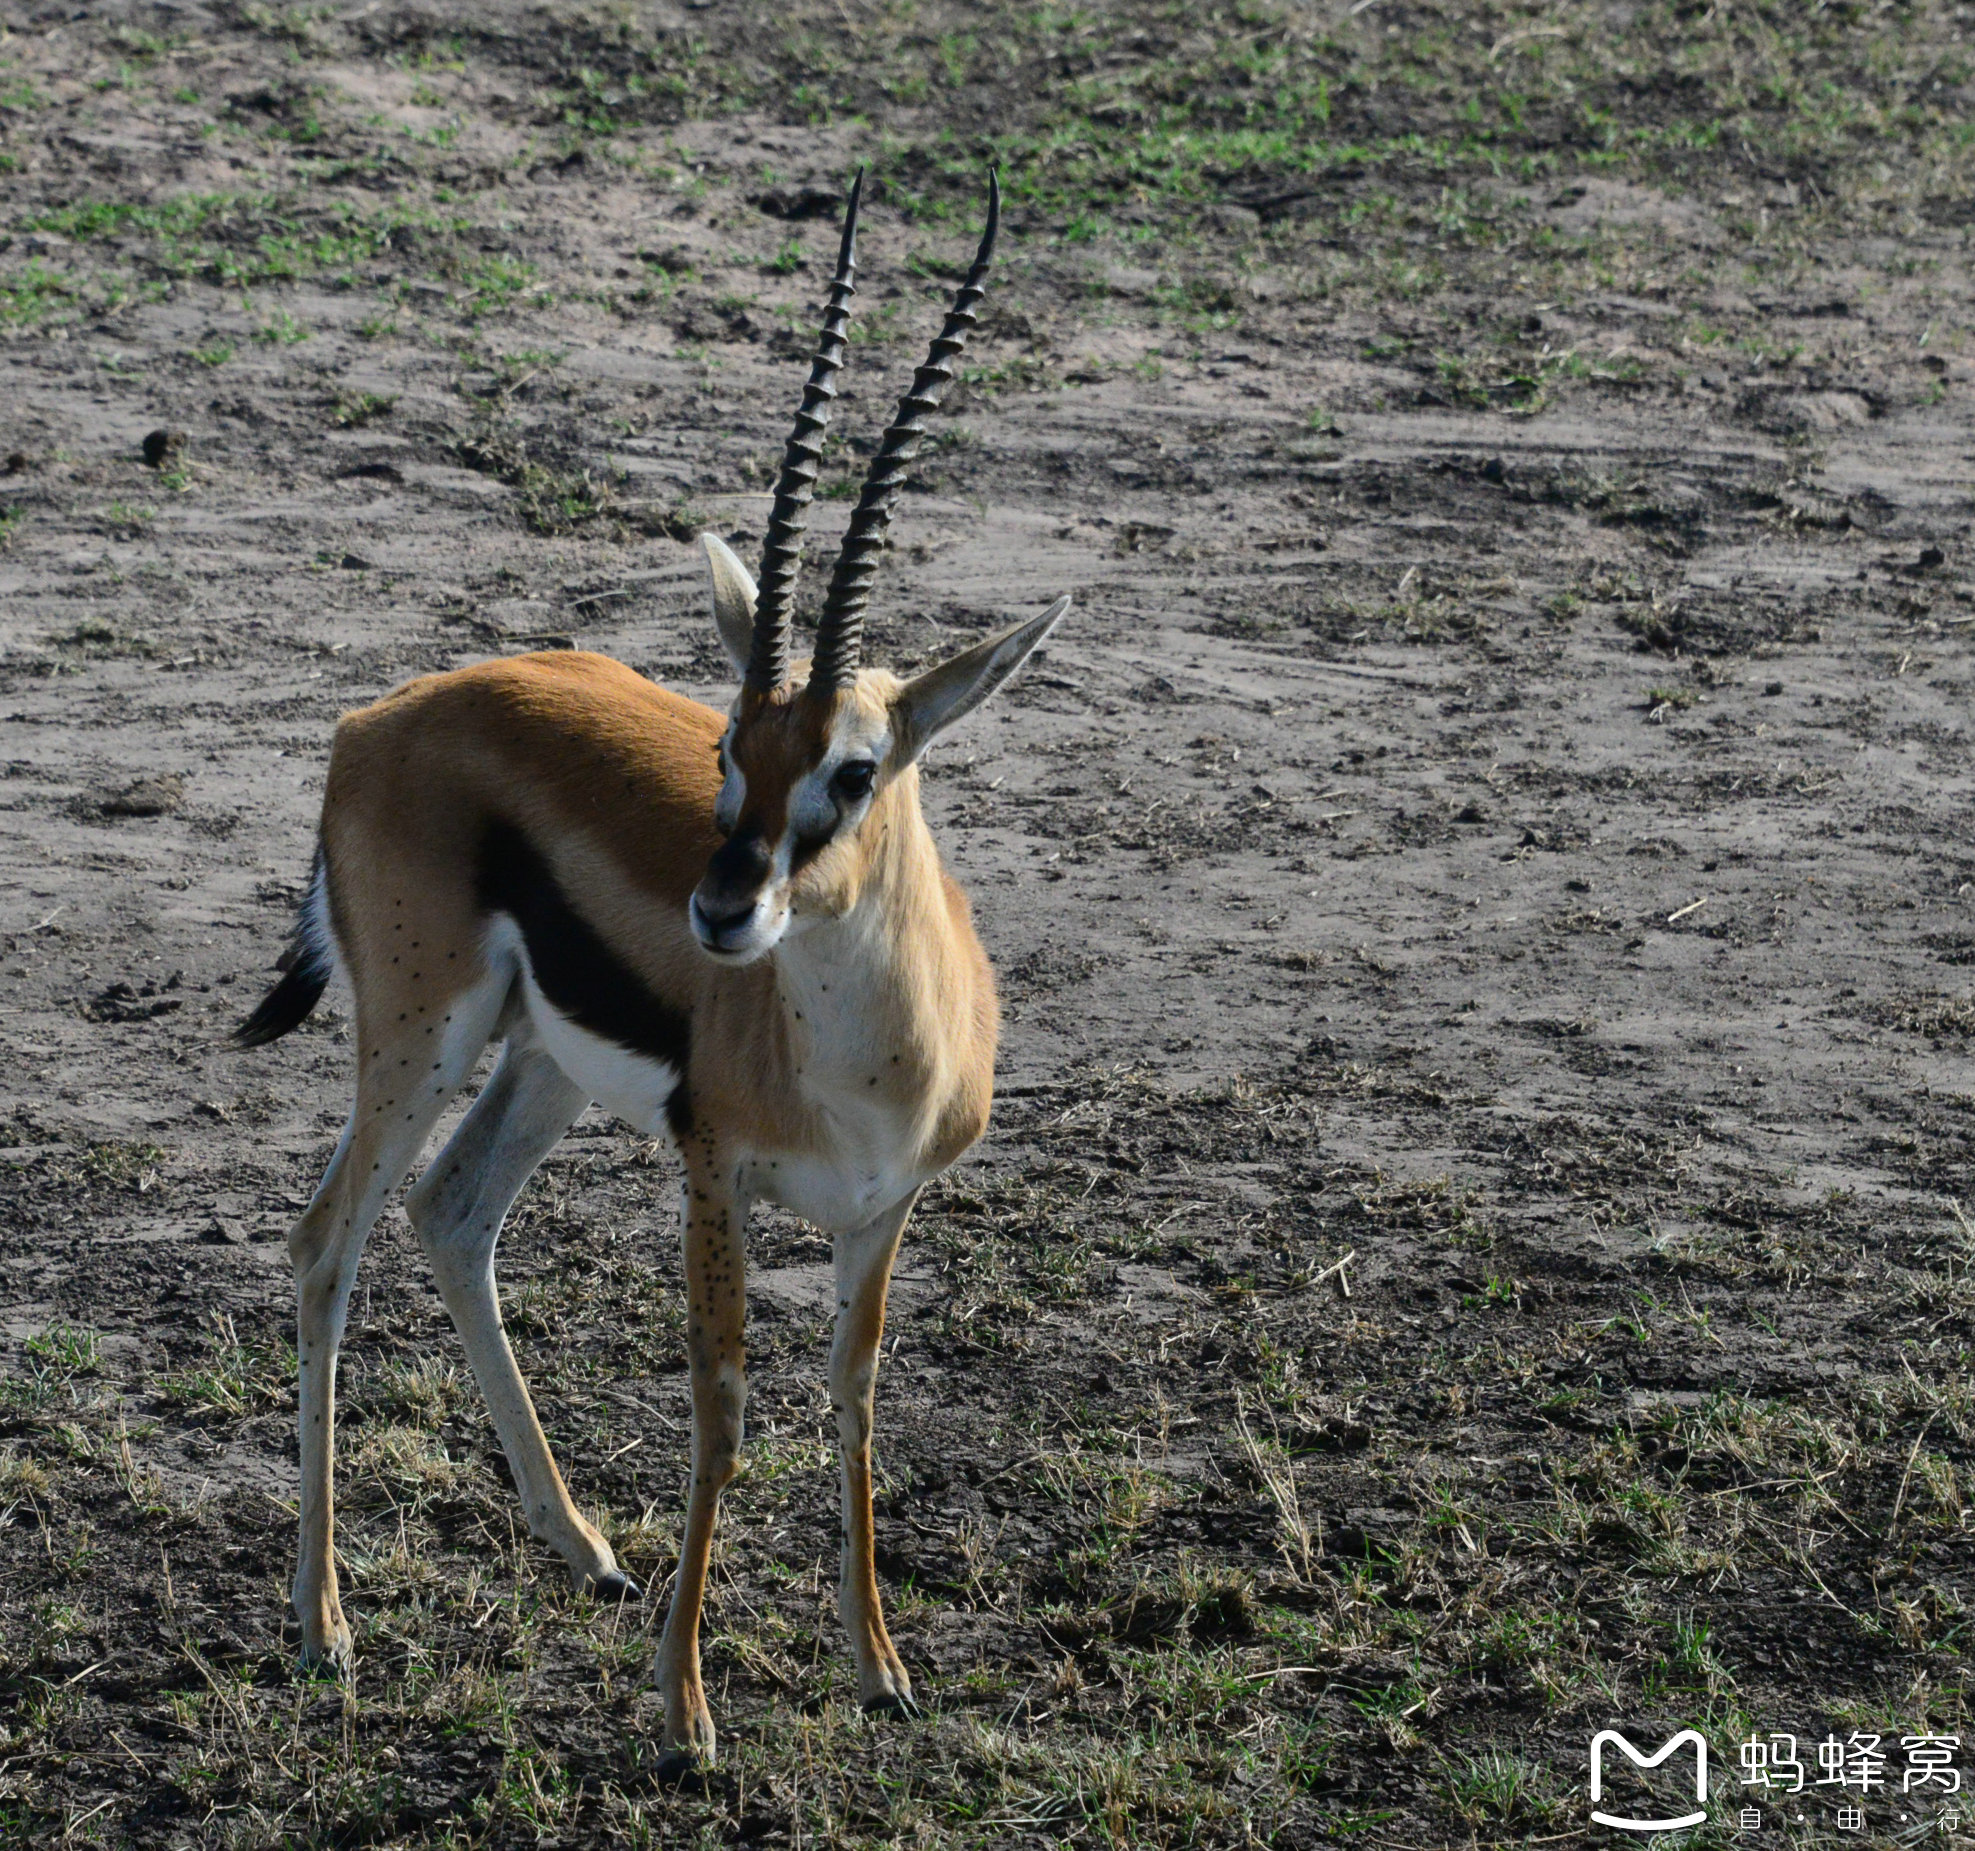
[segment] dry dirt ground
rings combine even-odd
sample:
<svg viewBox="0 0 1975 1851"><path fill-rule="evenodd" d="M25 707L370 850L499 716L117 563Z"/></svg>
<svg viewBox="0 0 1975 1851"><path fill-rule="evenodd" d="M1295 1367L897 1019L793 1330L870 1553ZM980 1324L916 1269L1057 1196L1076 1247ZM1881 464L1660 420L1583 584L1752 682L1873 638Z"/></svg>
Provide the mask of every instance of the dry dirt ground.
<svg viewBox="0 0 1975 1851"><path fill-rule="evenodd" d="M0 762L0 1840L87 1845L1585 1843L1591 1731L1704 1728L1716 1751L1714 1844L1760 1801L1764 1842L1945 1843L1942 1783L1902 1793L1903 1738L1969 1727L1975 1228L1962 1212L1975 1125L1971 272L1975 8L1934 3L1474 4L1139 0L1086 10L898 0L731 6L9 4L0 7ZM817 533L825 538L970 246L990 157L1010 197L993 307L901 516L873 634L879 660L921 663L1067 589L1077 610L1022 682L933 766L927 808L1002 974L1008 1021L993 1132L928 1198L907 1245L880 1395L881 1569L925 1719L860 1719L834 1614L824 1242L770 1214L753 1235L751 1447L722 1528L707 1657L724 1758L699 1791L662 1789L645 1670L680 1516L686 1398L669 1157L592 1116L543 1167L503 1243L508 1319L572 1484L653 1595L621 1612L577 1600L516 1524L503 1465L401 1216L372 1242L348 1345L342 1549L360 1662L352 1689L293 1681L291 1297L283 1239L346 1110L345 998L272 1050L227 1050L289 927L335 715L420 671L572 642L724 703L692 535L758 536L849 171L870 165L864 285ZM1893 1779L1840 1841L1828 1787L1787 1803L1740 1785L1737 1742L1878 1735Z"/></svg>

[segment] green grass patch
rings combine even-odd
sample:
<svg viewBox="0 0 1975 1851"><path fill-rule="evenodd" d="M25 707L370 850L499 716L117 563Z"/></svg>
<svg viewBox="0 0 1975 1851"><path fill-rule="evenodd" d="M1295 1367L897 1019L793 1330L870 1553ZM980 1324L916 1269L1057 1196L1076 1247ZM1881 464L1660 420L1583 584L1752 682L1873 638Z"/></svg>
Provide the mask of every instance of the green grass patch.
<svg viewBox="0 0 1975 1851"><path fill-rule="evenodd" d="M66 319L79 293L75 280L65 272L56 271L36 257L22 269L0 279L0 327L31 328L46 325L58 319Z"/></svg>
<svg viewBox="0 0 1975 1851"><path fill-rule="evenodd" d="M346 391L338 394L332 409L332 420L339 428L359 428L389 414L399 401L396 394L379 394L366 391Z"/></svg>
<svg viewBox="0 0 1975 1851"><path fill-rule="evenodd" d="M297 1367L295 1350L285 1343L245 1343L237 1334L230 1314L215 1314L207 1330L202 1353L164 1374L159 1381L160 1394L170 1406L192 1413L237 1418L280 1404L292 1393Z"/></svg>
<svg viewBox="0 0 1975 1851"><path fill-rule="evenodd" d="M353 283L356 267L428 242L444 250L467 226L466 220L412 204L368 208L293 191L187 193L152 203L113 198L79 200L25 219L18 229L50 231L81 243L123 247L130 256L170 277L198 277L230 287L246 287L309 277L330 277Z"/></svg>

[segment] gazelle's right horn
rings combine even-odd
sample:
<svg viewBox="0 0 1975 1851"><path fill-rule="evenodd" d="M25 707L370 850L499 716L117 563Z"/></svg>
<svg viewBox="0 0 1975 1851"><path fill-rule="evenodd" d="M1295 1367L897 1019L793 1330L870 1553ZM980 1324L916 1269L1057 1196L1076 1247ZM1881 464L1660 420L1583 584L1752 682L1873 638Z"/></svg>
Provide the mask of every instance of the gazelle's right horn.
<svg viewBox="0 0 1975 1851"><path fill-rule="evenodd" d="M863 620L891 512L903 488L906 469L925 434L925 418L939 404L974 325L995 249L999 216L998 177L991 168L988 218L974 261L942 326L871 462L831 578L819 624L808 691L821 697L847 684L858 671Z"/></svg>
<svg viewBox="0 0 1975 1851"><path fill-rule="evenodd" d="M822 440L836 393L834 381L843 361L850 300L855 291L856 233L863 174L860 170L849 193L836 269L825 310L818 348L787 447L777 484L762 555L751 650L743 686L762 695L774 693L787 678L789 632L807 514L818 473Z"/></svg>

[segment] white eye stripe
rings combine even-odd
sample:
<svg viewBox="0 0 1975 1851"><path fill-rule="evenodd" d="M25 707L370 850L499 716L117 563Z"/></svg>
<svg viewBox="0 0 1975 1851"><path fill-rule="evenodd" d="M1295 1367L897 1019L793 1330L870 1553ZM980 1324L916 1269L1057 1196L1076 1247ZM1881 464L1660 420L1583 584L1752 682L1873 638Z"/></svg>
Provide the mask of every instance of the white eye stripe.
<svg viewBox="0 0 1975 1851"><path fill-rule="evenodd" d="M729 769L716 802L715 811L716 824L724 830L731 830L737 823L745 800L746 790L745 780L738 767Z"/></svg>
<svg viewBox="0 0 1975 1851"><path fill-rule="evenodd" d="M828 777L819 771L803 779L793 797L790 819L795 835L811 837L827 832L835 825L837 814L836 807L830 795Z"/></svg>
<svg viewBox="0 0 1975 1851"><path fill-rule="evenodd" d="M868 764L881 769L893 745L888 731L873 739L853 737L832 743L821 764L799 778L790 792L783 836L771 847L778 870L785 873L798 841L806 841L812 846L835 833L843 819L865 801L862 795L849 797L835 790L836 777L847 765ZM747 781L730 755L731 731L720 740L720 762L725 777L715 805L715 824L729 834L738 826L747 798Z"/></svg>

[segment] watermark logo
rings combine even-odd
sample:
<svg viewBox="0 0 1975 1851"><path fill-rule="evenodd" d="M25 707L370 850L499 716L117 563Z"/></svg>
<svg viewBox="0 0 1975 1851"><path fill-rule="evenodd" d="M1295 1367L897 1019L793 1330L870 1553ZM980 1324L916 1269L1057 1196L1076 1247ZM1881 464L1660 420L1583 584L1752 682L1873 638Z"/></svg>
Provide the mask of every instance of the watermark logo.
<svg viewBox="0 0 1975 1851"><path fill-rule="evenodd" d="M1641 1752L1620 1732L1607 1728L1593 1737L1590 1750L1590 1797L1594 1807L1591 1818L1596 1823L1627 1832L1658 1833L1688 1828L1707 1822L1705 1806L1708 1796L1708 1745L1697 1729L1681 1730L1650 1756ZM1689 1744L1694 1752L1694 1795L1698 1809L1677 1818L1638 1819L1614 1815L1595 1809L1603 1798L1605 1748L1617 1748L1636 1768L1651 1769L1660 1766Z"/></svg>
<svg viewBox="0 0 1975 1851"><path fill-rule="evenodd" d="M1887 1736L1856 1730L1844 1737L1829 1732L1821 1741L1778 1730L1753 1733L1735 1748L1745 1792L1737 1809L1723 1795L1723 1818L1741 1837L1762 1832L1768 1822L1758 1799L1774 1805L1774 1821L1786 1828L1820 1822L1848 1835L1872 1830L1871 1806L1883 1807L1903 1843L1927 1837L1949 1837L1965 1828L1969 1807L1962 1768L1956 1764L1963 1737L1933 1732L1894 1736L1903 1759L1895 1761ZM1590 1744L1591 1822L1619 1831L1649 1835L1688 1829L1708 1822L1710 1746L1697 1728L1685 1728L1648 1754L1615 1728L1599 1731ZM1639 1818L1603 1810L1607 1773L1623 1771L1617 1756L1641 1772L1659 1768L1692 1747L1695 1810L1678 1817ZM1674 1769L1684 1782L1685 1766Z"/></svg>

